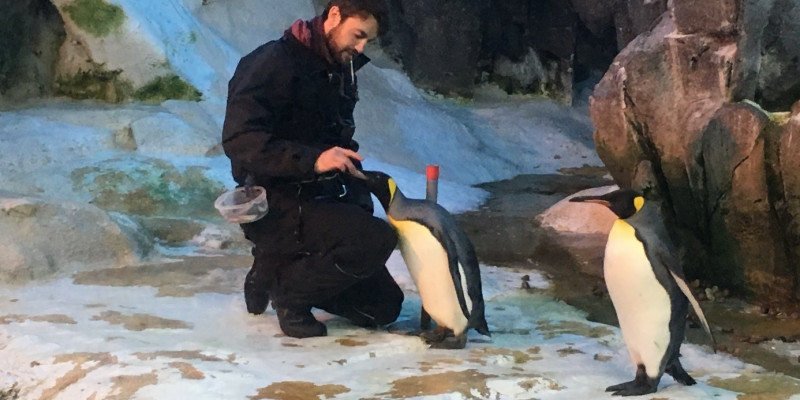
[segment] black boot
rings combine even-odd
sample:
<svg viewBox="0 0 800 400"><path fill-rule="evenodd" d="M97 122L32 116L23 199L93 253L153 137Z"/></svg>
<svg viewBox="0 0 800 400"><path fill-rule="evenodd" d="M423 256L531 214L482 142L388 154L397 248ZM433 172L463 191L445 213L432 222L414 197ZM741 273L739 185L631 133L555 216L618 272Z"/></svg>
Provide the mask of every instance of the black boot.
<svg viewBox="0 0 800 400"><path fill-rule="evenodd" d="M287 336L298 338L314 337L327 335L327 330L325 325L314 318L309 307L300 309L285 308L277 307L277 313L280 327Z"/></svg>
<svg viewBox="0 0 800 400"><path fill-rule="evenodd" d="M259 273L254 268L249 271L246 277L244 285L244 294L246 305L248 312L257 315L264 313L269 303L269 293L267 285L264 279L260 279Z"/></svg>

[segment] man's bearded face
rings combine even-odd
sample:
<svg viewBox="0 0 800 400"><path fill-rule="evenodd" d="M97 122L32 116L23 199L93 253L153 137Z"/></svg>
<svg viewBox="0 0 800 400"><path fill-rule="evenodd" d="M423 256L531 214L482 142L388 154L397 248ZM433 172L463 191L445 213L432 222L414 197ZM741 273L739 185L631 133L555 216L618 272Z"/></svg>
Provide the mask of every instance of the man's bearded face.
<svg viewBox="0 0 800 400"><path fill-rule="evenodd" d="M362 52L367 42L377 36L378 28L377 20L372 16L365 18L355 15L345 19L327 33L326 38L328 46L335 60L341 63L347 63L351 61L353 57Z"/></svg>

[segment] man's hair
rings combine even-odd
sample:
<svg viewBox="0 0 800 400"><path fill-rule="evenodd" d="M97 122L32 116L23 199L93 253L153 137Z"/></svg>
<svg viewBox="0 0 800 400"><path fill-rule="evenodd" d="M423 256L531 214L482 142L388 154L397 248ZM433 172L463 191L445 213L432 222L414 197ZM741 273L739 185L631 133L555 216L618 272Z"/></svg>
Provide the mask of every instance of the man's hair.
<svg viewBox="0 0 800 400"><path fill-rule="evenodd" d="M365 19L372 15L378 23L379 35L385 33L388 28L388 18L385 0L330 0L322 14L323 19L327 19L328 13L331 7L336 6L338 7L343 20L355 16Z"/></svg>

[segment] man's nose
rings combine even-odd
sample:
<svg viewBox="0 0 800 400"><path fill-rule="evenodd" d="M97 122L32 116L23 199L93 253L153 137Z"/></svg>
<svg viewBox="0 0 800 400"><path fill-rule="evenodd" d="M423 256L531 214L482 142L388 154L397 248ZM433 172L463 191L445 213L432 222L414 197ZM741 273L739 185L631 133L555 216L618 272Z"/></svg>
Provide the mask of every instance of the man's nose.
<svg viewBox="0 0 800 400"><path fill-rule="evenodd" d="M362 53L367 42L367 40L359 40L354 47L354 48L358 53Z"/></svg>

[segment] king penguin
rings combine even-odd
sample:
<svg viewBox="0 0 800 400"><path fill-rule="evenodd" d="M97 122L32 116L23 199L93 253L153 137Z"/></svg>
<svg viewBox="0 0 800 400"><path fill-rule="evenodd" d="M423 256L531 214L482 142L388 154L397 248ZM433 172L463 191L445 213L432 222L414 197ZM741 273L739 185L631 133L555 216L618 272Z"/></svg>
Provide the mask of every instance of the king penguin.
<svg viewBox="0 0 800 400"><path fill-rule="evenodd" d="M646 201L642 195L632 189L620 189L601 196L572 197L569 201L596 203L608 206L618 217L609 233L604 256L604 277L630 357L637 369L634 380L611 386L605 389L615 395L628 396L654 393L664 372L669 373L678 383L691 386L697 382L683 369L679 359L680 346L683 341L688 309L690 303L708 335L714 340L704 314L685 281L684 275L674 245L670 239L661 216L658 203Z"/></svg>
<svg viewBox="0 0 800 400"><path fill-rule="evenodd" d="M412 278L419 291L423 309L437 324L437 331L422 336L431 343L431 348L448 348L457 349L465 347L467 331L473 329L486 336L490 335L485 316L479 265L472 243L451 214L438 204L431 201L406 198L391 177L384 173L375 171L364 171L368 187L384 208L389 222L397 231L400 250Z"/></svg>

